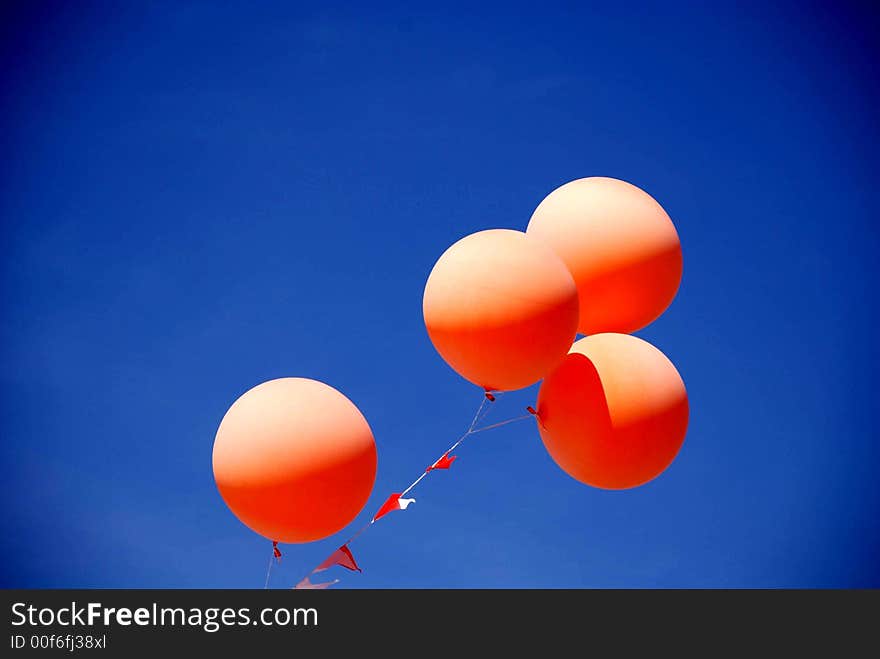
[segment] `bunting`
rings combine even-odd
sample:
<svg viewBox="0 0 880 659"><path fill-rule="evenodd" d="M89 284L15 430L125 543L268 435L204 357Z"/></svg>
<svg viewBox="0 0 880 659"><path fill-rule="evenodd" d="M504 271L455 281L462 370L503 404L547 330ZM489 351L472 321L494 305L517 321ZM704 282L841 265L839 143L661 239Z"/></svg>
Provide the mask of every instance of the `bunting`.
<svg viewBox="0 0 880 659"><path fill-rule="evenodd" d="M435 463L430 466L426 468L426 473L436 469L444 469L448 470L451 466L454 461L456 460L457 456L450 456L448 452L443 454Z"/></svg>
<svg viewBox="0 0 880 659"><path fill-rule="evenodd" d="M373 517L372 522L374 522L391 512L398 510L405 510L411 504L415 502L415 499L401 499L402 493L392 493Z"/></svg>
<svg viewBox="0 0 880 659"><path fill-rule="evenodd" d="M334 579L333 581L327 582L315 583L311 582L309 576L305 576L293 589L316 590L324 590L334 585L339 582L339 579Z"/></svg>
<svg viewBox="0 0 880 659"><path fill-rule="evenodd" d="M338 579L330 582L314 583L310 581L309 575L323 571L337 565L352 571L363 572L356 562L350 549L349 544L363 533L374 523L391 512L398 510L406 510L409 505L415 502L415 498L402 498L407 494L424 478L432 471L440 469L448 470L458 456L450 454L463 443L470 435L500 427L527 418L536 418L540 424L540 418L534 409L529 406L527 415L512 418L490 425L477 428L477 423L484 418L487 410L487 403L493 403L503 392L486 391L483 399L466 432L413 482L403 492L391 494L371 519L340 547L298 583L293 589L326 589L338 582ZM273 546L277 552L277 542Z"/></svg>
<svg viewBox="0 0 880 659"><path fill-rule="evenodd" d="M334 552L322 563L311 572L315 573L323 571L337 565L341 566L352 571L363 572L357 564L347 543L341 546Z"/></svg>

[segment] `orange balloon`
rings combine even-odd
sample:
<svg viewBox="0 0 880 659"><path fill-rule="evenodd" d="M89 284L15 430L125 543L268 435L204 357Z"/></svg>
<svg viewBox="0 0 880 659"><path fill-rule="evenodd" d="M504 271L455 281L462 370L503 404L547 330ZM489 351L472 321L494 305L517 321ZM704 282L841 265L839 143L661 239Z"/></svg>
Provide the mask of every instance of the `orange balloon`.
<svg viewBox="0 0 880 659"><path fill-rule="evenodd" d="M472 234L454 243L437 261L426 283L423 301L424 319L429 336L435 347L450 366L466 379L489 390L514 390L534 384L564 357L576 333L578 310L577 292L573 279L562 261L548 247L516 230L494 229Z"/></svg>
<svg viewBox="0 0 880 659"><path fill-rule="evenodd" d="M213 449L213 472L220 494L233 513L252 530L274 541L299 543L317 540L335 533L352 521L366 503L374 483L377 465L376 447L370 427L358 408L341 393L324 383L304 378L281 378L262 383L243 394L227 411L217 431Z"/></svg>
<svg viewBox="0 0 880 659"><path fill-rule="evenodd" d="M662 352L644 340L624 334L605 333L584 338L576 342L562 364L543 381L538 396L537 409L540 435L550 455L563 470L579 481L603 489L627 489L643 484L659 475L670 465L682 446L688 425L689 407L684 384L675 367Z"/></svg>
<svg viewBox="0 0 880 659"><path fill-rule="evenodd" d="M682 273L682 256L679 238L671 220L664 210L651 196L631 184L613 178L593 177L572 181L551 192L535 210L528 225L527 233L544 241L565 261L577 284L580 300L579 332L587 335L602 332L630 333L651 323L668 307L678 290Z"/></svg>

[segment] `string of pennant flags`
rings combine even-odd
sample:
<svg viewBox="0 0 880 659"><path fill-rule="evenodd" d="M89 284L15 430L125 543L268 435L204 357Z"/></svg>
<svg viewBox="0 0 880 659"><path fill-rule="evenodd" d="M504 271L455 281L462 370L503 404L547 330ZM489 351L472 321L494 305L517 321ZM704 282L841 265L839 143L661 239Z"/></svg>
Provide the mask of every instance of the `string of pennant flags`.
<svg viewBox="0 0 880 659"><path fill-rule="evenodd" d="M421 481L431 473L438 470L448 470L458 457L452 454L467 439L472 435L532 417L538 418L534 408L527 408L529 413L479 428L478 424L487 417L492 405L504 392L486 391L476 412L466 431L404 490L390 494L371 519L367 522L297 583L292 589L311 590L322 590L339 583L339 579L322 582L312 582L312 576L336 566L342 567L353 572L362 572L351 550L351 544L378 521L390 513L399 510L406 510L416 499L406 497ZM273 563L281 561L281 553L277 542L273 542L272 551L266 578L266 588L268 588Z"/></svg>

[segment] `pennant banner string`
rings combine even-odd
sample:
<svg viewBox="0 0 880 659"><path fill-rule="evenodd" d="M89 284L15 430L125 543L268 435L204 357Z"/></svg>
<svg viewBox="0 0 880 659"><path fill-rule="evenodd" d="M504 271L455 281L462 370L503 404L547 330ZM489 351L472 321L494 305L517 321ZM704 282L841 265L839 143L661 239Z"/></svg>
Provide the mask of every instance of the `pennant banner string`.
<svg viewBox="0 0 880 659"><path fill-rule="evenodd" d="M317 567L311 570L306 577L297 584L293 589L312 588L318 587L325 588L338 582L338 580L324 584L312 584L309 580L309 576L319 571L323 571L334 564L350 568L346 561L333 563L333 557L342 553L354 562L348 545L361 535L381 517L396 509L404 509L416 500L402 498L417 486L420 481L437 468L448 469L455 457L448 455L459 446L471 435L500 427L511 423L533 417L532 413L509 419L487 426L477 427L478 423L484 420L491 408L488 403L494 402L505 392L494 392L486 391L468 428L447 450L426 469L406 489L399 493L392 494L375 515L338 548L333 552ZM266 581L267 589L272 566L271 559Z"/></svg>
<svg viewBox="0 0 880 659"><path fill-rule="evenodd" d="M466 432L458 438L456 442L439 458L432 463L432 466L450 453L458 447L466 440L468 436L474 433L476 424L487 416L490 409L486 402L495 402L504 392L499 392L494 395L488 392L483 397L479 406ZM430 470L426 470L411 484L401 493L401 497L408 493L428 474Z"/></svg>

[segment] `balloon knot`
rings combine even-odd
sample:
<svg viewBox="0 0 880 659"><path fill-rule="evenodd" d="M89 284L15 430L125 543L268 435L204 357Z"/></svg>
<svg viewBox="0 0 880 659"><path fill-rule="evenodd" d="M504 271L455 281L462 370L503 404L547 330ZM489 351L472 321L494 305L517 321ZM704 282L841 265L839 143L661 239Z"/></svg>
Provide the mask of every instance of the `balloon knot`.
<svg viewBox="0 0 880 659"><path fill-rule="evenodd" d="M535 409L531 406L527 406L528 413L534 416L538 422L542 429L546 429L540 416Z"/></svg>
<svg viewBox="0 0 880 659"><path fill-rule="evenodd" d="M277 540L272 542L273 548L273 555L276 560L280 563L281 561L282 554L279 548L278 549L278 544Z"/></svg>
<svg viewBox="0 0 880 659"><path fill-rule="evenodd" d="M485 396L490 402L494 402L496 399L494 395L489 391L488 390L485 392Z"/></svg>

